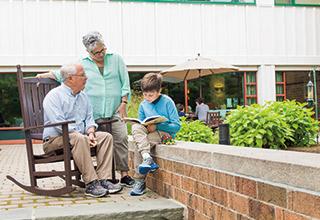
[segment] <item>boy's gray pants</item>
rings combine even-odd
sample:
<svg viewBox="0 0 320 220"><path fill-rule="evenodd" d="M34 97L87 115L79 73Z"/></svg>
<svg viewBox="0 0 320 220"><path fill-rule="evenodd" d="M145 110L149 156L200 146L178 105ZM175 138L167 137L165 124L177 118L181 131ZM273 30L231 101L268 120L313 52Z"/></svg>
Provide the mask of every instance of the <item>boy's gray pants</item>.
<svg viewBox="0 0 320 220"><path fill-rule="evenodd" d="M148 133L148 131L146 127L140 124L133 124L132 127L132 134L134 142L135 149L134 156L134 163L135 171L134 178L139 179L144 179L146 175L139 174L138 169L137 169L139 164L141 164L143 160L142 155L144 153L150 153L151 148L152 148L158 144L161 143L161 137L166 133L161 131L157 131L150 133Z"/></svg>

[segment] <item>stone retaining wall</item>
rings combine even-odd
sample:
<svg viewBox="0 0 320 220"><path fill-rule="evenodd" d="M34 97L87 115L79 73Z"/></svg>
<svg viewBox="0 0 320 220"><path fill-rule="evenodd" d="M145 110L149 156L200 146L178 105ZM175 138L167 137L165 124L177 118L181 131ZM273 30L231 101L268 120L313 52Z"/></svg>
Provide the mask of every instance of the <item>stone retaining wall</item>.
<svg viewBox="0 0 320 220"><path fill-rule="evenodd" d="M179 142L175 145L170 146L162 145L156 147L152 153L160 168L155 174L149 174L147 180L147 186L152 190L163 196L177 200L186 206L187 210L186 219L216 219L220 220L268 219L289 220L320 219L320 195L319 191L320 177L320 154L290 152L286 151L244 148L219 145L211 145L195 143ZM131 142L130 162L131 168L133 155Z"/></svg>

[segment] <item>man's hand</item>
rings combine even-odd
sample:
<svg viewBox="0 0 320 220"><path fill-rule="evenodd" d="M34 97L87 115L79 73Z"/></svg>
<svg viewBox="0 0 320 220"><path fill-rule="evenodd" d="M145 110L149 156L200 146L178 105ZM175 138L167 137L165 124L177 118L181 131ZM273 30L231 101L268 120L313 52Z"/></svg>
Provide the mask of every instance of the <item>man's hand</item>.
<svg viewBox="0 0 320 220"><path fill-rule="evenodd" d="M121 103L117 110L117 112L118 112L121 119L122 119L127 116L126 108L126 104L125 103Z"/></svg>
<svg viewBox="0 0 320 220"><path fill-rule="evenodd" d="M55 80L56 79L55 76L52 71L50 71L46 73L38 74L37 73L36 78L50 78Z"/></svg>
<svg viewBox="0 0 320 220"><path fill-rule="evenodd" d="M94 147L95 146L97 145L96 136L95 138L95 133L93 132L89 133L88 135L90 142L90 146Z"/></svg>
<svg viewBox="0 0 320 220"><path fill-rule="evenodd" d="M155 124L151 124L147 126L147 129L149 133L156 131L156 125Z"/></svg>

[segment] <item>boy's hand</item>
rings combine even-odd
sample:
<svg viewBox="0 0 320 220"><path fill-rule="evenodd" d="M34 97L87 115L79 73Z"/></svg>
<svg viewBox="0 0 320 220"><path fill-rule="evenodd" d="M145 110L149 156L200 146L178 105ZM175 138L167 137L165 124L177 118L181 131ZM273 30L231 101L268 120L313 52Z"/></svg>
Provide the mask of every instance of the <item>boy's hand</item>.
<svg viewBox="0 0 320 220"><path fill-rule="evenodd" d="M147 126L147 129L149 133L156 131L156 125L155 124L151 124Z"/></svg>

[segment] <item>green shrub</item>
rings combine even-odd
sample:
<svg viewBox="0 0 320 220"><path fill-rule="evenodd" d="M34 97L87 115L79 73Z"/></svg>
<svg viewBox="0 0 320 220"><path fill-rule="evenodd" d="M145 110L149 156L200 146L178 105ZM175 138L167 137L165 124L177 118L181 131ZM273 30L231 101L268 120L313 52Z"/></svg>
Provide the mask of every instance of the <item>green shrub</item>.
<svg viewBox="0 0 320 220"><path fill-rule="evenodd" d="M213 138L212 144L219 144L219 129L216 129L214 133Z"/></svg>
<svg viewBox="0 0 320 220"><path fill-rule="evenodd" d="M307 103L299 103L295 101L288 101L282 102L275 102L270 105L270 107L273 111L278 112L285 116L285 121L293 131L293 140L287 140L286 143L287 146L310 146L311 144L315 144L315 140L317 135L318 129L318 123L312 117L314 113L312 109L306 108Z"/></svg>
<svg viewBox="0 0 320 220"><path fill-rule="evenodd" d="M286 148L286 141L292 139L293 132L289 125L286 123L284 115L281 114L274 111L266 105L262 106L255 104L253 105L244 107L240 106L235 110L231 111L231 112L227 117L226 123L229 123L230 129L231 144L238 146L247 146L263 148Z"/></svg>
<svg viewBox="0 0 320 220"><path fill-rule="evenodd" d="M178 132L176 136L176 140L188 141L191 142L212 143L217 143L217 139L214 135L211 129L202 122L198 120L192 121L186 121L186 117L182 117L181 120L181 128L179 132Z"/></svg>
<svg viewBox="0 0 320 220"><path fill-rule="evenodd" d="M269 148L285 148L288 146L308 146L314 143L318 130L318 124L312 117L313 113L311 109L305 108L306 104L302 104L295 101L285 101L283 102L269 102L263 106L257 105L257 104L245 107L239 107L231 112L227 118L226 123L230 123L230 128L231 144L239 146L247 146Z"/></svg>
<svg viewBox="0 0 320 220"><path fill-rule="evenodd" d="M143 101L143 96L140 92L132 90L132 92L129 104L128 105L127 111L128 117L137 118L138 118L138 111L140 103ZM131 126L133 126L129 123L127 123L128 134L131 135Z"/></svg>

